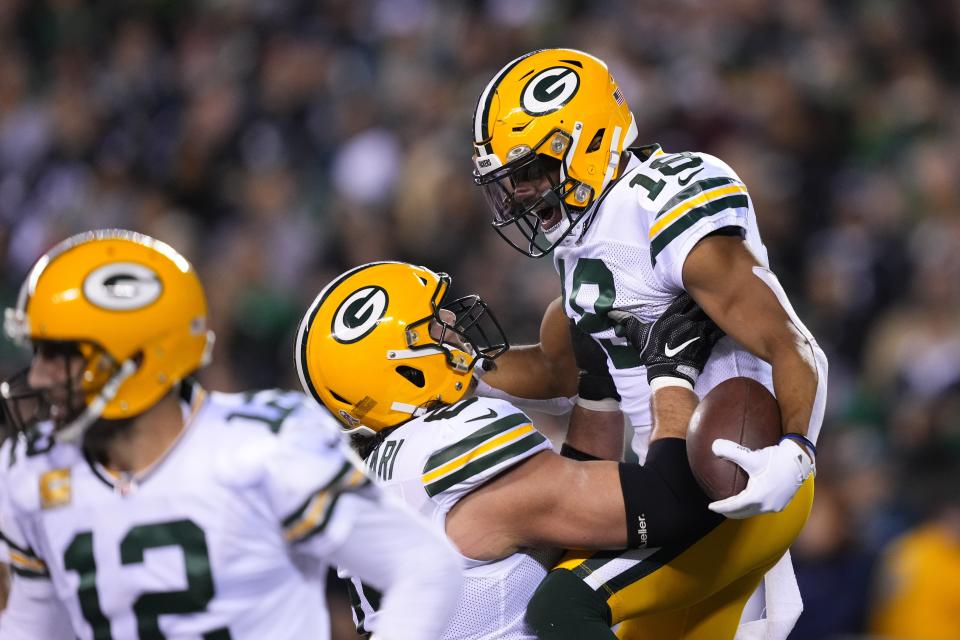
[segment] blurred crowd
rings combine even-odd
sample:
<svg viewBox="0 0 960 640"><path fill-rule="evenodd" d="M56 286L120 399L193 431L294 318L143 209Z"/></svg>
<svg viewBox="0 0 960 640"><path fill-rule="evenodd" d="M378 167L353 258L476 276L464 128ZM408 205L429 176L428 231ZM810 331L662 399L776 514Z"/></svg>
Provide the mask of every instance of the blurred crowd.
<svg viewBox="0 0 960 640"><path fill-rule="evenodd" d="M457 292L478 291L489 301L514 342L535 341L541 312L559 292L552 265L516 254L493 232L471 177L471 115L479 93L496 70L519 53L548 45L583 49L606 60L638 119L641 143L659 142L669 151L702 150L722 157L747 182L773 265L801 315L830 356L830 400L820 443L817 505L793 555L808 608L793 636L805 640L869 633L900 638L960 638L960 205L960 2L874 0L779 2L771 0L492 0L452 3L428 0L4 0L0 13L0 305L9 306L27 269L51 244L81 229L116 226L140 230L174 244L194 262L208 287L218 352L205 384L223 390L296 385L291 356L295 323L322 285L346 267L376 259L405 259L452 273ZM5 342L0 349L0 372L8 374L25 360Z"/></svg>

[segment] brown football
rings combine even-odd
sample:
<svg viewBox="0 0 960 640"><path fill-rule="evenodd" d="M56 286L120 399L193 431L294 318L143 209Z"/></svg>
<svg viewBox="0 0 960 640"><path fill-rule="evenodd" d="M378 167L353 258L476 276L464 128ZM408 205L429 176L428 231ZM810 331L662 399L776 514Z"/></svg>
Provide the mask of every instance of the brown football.
<svg viewBox="0 0 960 640"><path fill-rule="evenodd" d="M720 383L703 398L691 419L687 436L687 454L694 475L704 492L713 500L720 500L736 494L745 488L748 478L746 472L734 463L715 456L711 448L713 441L719 437L731 440L751 449L757 449L776 444L781 438L781 418L778 404L775 398L761 383L747 377L735 377Z"/></svg>

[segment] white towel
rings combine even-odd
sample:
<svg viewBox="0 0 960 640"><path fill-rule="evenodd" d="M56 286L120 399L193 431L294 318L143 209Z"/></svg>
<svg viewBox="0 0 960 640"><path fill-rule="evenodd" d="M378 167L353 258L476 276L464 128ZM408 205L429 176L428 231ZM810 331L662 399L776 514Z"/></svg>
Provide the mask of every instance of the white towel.
<svg viewBox="0 0 960 640"><path fill-rule="evenodd" d="M803 610L802 599L788 550L778 562L767 572L761 584L766 605L763 619L741 621L734 640L786 640Z"/></svg>

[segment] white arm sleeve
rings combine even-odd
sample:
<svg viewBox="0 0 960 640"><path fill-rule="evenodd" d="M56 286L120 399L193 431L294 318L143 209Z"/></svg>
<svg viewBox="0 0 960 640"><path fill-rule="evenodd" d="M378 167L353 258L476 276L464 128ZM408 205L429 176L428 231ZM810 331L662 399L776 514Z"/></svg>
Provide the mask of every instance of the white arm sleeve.
<svg viewBox="0 0 960 640"><path fill-rule="evenodd" d="M0 617L0 640L70 640L76 637L72 629L68 613L56 596L54 588L50 580L42 578L26 578L14 574L7 607Z"/></svg>
<svg viewBox="0 0 960 640"><path fill-rule="evenodd" d="M427 522L387 496L374 492L359 491L342 494L334 511L350 511L351 532L331 554L331 560L348 573L384 593L382 604L371 629L379 640L434 640L442 635L458 604L463 577L460 557L442 535L430 528Z"/></svg>
<svg viewBox="0 0 960 640"><path fill-rule="evenodd" d="M521 409L540 412L550 415L563 415L568 413L572 410L576 398L559 397L547 399L531 399L514 396L491 386L478 377L475 393L479 396L504 400Z"/></svg>

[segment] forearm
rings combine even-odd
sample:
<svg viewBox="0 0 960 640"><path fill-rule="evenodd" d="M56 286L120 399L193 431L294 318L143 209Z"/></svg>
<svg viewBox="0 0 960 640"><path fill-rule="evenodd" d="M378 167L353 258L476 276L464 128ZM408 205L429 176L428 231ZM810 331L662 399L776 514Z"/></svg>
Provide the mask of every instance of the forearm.
<svg viewBox="0 0 960 640"><path fill-rule="evenodd" d="M576 399L562 396L545 399L518 397L487 384L484 379L477 379L474 389L474 393L479 396L504 400L525 411L536 411L551 415L564 415L570 413Z"/></svg>
<svg viewBox="0 0 960 640"><path fill-rule="evenodd" d="M581 452L601 460L620 461L623 451L624 429L624 420L623 415L619 410L613 411L594 411L575 404L571 415L565 440L565 444Z"/></svg>
<svg viewBox="0 0 960 640"><path fill-rule="evenodd" d="M818 385L818 378L813 356L801 353L798 349L785 349L783 353L771 358L773 381L776 397L780 408L783 433L796 433L809 437L811 418Z"/></svg>
<svg viewBox="0 0 960 640"><path fill-rule="evenodd" d="M497 359L493 369L484 374L483 379L490 386L517 397L535 399L549 399L559 397L569 397L576 394L576 371L564 372L557 369L539 344L513 347Z"/></svg>
<svg viewBox="0 0 960 640"><path fill-rule="evenodd" d="M771 363L775 393L781 412L783 433L799 433L813 442L817 440L825 411L828 369L827 358L811 334L796 315L779 282L769 269L754 268L754 272L773 292L790 321L792 340L776 342L769 348L770 354L766 359Z"/></svg>
<svg viewBox="0 0 960 640"><path fill-rule="evenodd" d="M651 414L653 418L653 431L651 437L651 441L667 438L678 438L685 439L690 420L699 402L697 395L689 387L673 385L662 387L664 378L658 378L653 381L661 383L652 385L651 392Z"/></svg>

